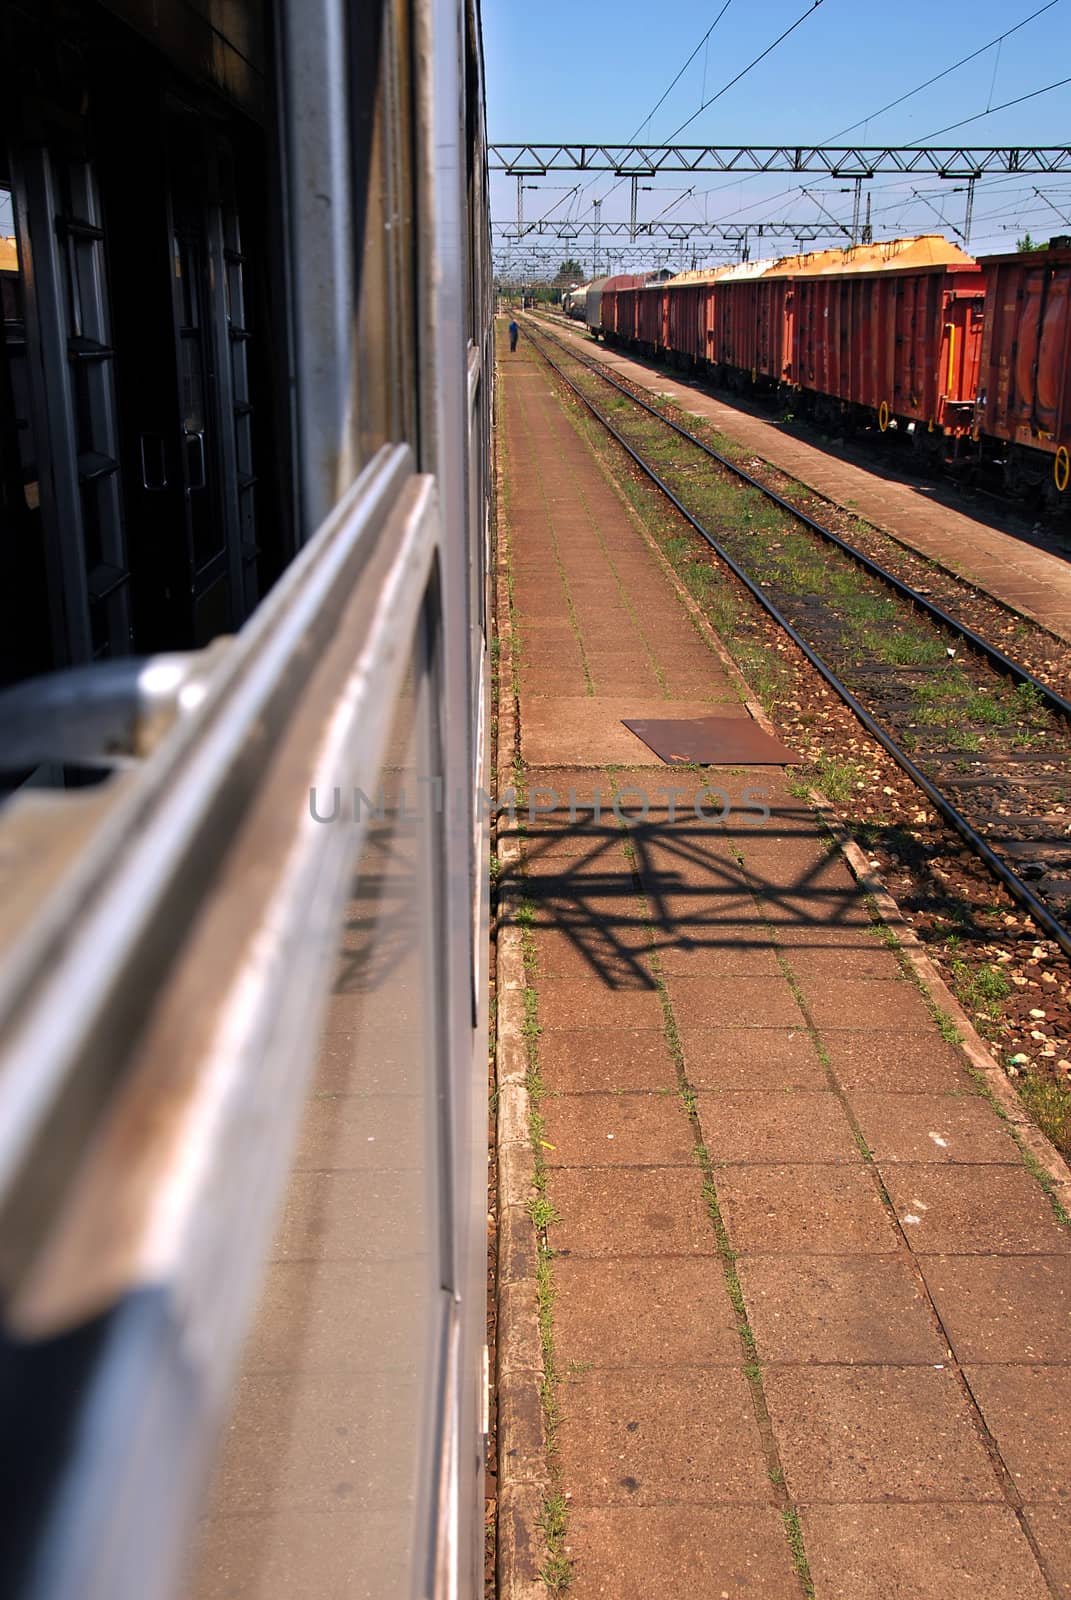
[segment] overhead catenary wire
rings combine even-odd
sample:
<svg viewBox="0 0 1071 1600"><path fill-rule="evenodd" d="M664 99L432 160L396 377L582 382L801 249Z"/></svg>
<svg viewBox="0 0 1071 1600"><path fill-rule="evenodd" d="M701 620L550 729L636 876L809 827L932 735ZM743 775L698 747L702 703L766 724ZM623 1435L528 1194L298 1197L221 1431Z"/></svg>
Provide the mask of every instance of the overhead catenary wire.
<svg viewBox="0 0 1071 1600"><path fill-rule="evenodd" d="M909 148L914 148L942 135L971 123L1047 93L1071 83L1071 76L1010 100L999 105L953 123L910 142Z"/></svg>
<svg viewBox="0 0 1071 1600"><path fill-rule="evenodd" d="M1013 26L919 85L869 115L825 138L822 142L828 144L883 115L982 55L995 45L1000 45L1003 41L1058 4L1061 0L1048 0L1045 4Z"/></svg>
<svg viewBox="0 0 1071 1600"><path fill-rule="evenodd" d="M650 112L641 121L629 139L628 143L633 143L638 137L643 128L649 125L652 119L707 42L732 3L732 0L725 0L714 20L665 91Z"/></svg>
<svg viewBox="0 0 1071 1600"><path fill-rule="evenodd" d="M785 40L823 4L823 0L812 0L812 4L786 29L758 55L708 99L665 140L665 144L671 144L683 130L696 120L699 115L723 96Z"/></svg>
<svg viewBox="0 0 1071 1600"><path fill-rule="evenodd" d="M725 0L712 23L682 67L653 108L640 123L628 141L630 144L634 142L645 125L649 123L710 37L733 1ZM596 202L600 205L622 186L624 179L620 177ZM577 202L598 181L595 177L578 188L576 196ZM579 213L573 220L582 220L594 207L596 200L592 200L585 211Z"/></svg>

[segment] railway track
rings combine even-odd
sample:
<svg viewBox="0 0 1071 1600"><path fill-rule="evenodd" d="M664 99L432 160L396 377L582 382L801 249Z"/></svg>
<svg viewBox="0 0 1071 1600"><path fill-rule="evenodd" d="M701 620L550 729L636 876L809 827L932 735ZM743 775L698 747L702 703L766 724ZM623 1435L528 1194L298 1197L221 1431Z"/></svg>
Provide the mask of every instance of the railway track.
<svg viewBox="0 0 1071 1600"><path fill-rule="evenodd" d="M1045 933L1071 957L1071 802L1071 709L1071 702L985 638L773 491L606 372L527 319L526 332L533 347L798 647L836 693Z"/></svg>

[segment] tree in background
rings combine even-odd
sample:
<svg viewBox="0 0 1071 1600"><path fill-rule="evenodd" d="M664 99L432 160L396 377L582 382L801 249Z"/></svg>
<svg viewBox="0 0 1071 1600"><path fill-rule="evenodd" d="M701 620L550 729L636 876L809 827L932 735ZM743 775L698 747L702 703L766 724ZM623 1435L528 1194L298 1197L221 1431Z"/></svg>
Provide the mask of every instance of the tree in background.
<svg viewBox="0 0 1071 1600"><path fill-rule="evenodd" d="M1044 248L1041 243L1034 241L1028 231L1023 237L1017 240L1017 250L1020 252L1027 252L1034 251Z"/></svg>
<svg viewBox="0 0 1071 1600"><path fill-rule="evenodd" d="M578 283L584 280L584 270L581 264L573 258L568 258L560 264L556 277L560 280L567 280L571 283Z"/></svg>

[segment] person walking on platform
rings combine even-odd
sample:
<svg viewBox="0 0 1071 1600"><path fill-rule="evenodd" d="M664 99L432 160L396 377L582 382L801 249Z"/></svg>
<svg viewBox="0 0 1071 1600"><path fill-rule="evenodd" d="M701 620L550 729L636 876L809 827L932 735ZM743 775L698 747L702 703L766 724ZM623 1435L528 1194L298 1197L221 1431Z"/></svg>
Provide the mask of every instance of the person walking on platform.
<svg viewBox="0 0 1071 1600"><path fill-rule="evenodd" d="M519 331L518 325L515 320L511 320L508 331L509 333L510 349L511 353L516 351L518 339Z"/></svg>

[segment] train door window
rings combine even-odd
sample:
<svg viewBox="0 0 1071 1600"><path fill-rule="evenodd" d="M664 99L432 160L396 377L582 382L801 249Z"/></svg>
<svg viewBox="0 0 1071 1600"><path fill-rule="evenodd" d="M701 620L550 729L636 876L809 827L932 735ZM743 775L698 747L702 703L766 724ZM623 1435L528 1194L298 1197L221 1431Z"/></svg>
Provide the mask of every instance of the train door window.
<svg viewBox="0 0 1071 1600"><path fill-rule="evenodd" d="M234 537L239 558L242 613L249 614L258 600L257 563L258 552L253 437L253 405L250 375L249 346L255 332L250 325L246 288L246 266L232 150L223 140L217 144L218 203L213 210L210 233L214 278L222 288L222 301L216 321L225 418L223 440L233 497Z"/></svg>
<svg viewBox="0 0 1071 1600"><path fill-rule="evenodd" d="M196 135L190 140L190 118L179 114L172 121L170 175L172 282L179 411L179 472L185 499L185 531L189 568L192 642L199 646L234 625L236 596L229 545L234 532L228 491L234 486L224 482L224 403L219 391L221 380L229 390L229 373L221 370L214 345L208 227L202 187L203 173Z"/></svg>
<svg viewBox="0 0 1071 1600"><path fill-rule="evenodd" d="M33 267L26 284L27 343L37 448L49 466L38 478L53 625L53 665L127 653L131 646L129 578L120 473L115 364L111 336L102 215L95 173L77 138L64 126L43 142L28 143L20 152L15 188L19 225Z"/></svg>
<svg viewBox="0 0 1071 1600"><path fill-rule="evenodd" d="M260 598L254 394L263 392L263 371L255 382L257 318L251 313L243 209L259 168L243 142L245 131L224 113L164 85L147 69L140 80L113 64L114 82L129 86L97 107L96 132L103 148L109 227L113 241L116 336L124 402L124 446L134 571L134 614L139 650L199 647L241 625ZM144 132L136 150L130 150L125 128L132 115Z"/></svg>

